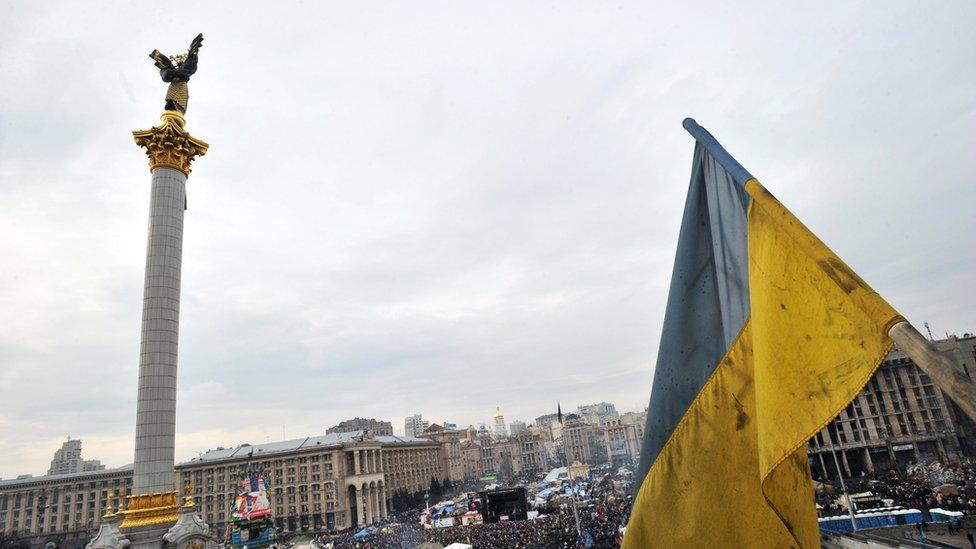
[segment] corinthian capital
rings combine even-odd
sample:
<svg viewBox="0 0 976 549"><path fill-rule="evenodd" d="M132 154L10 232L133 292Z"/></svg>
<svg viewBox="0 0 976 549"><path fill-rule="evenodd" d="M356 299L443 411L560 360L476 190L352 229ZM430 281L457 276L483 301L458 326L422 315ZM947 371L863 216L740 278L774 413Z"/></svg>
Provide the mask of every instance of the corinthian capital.
<svg viewBox="0 0 976 549"><path fill-rule="evenodd" d="M158 167L168 167L176 169L188 176L191 171L190 164L198 156L202 156L207 152L209 144L190 135L184 128L185 120L181 113L176 111L166 110L161 116L162 123L147 130L134 131L133 134L136 145L146 148L151 171Z"/></svg>

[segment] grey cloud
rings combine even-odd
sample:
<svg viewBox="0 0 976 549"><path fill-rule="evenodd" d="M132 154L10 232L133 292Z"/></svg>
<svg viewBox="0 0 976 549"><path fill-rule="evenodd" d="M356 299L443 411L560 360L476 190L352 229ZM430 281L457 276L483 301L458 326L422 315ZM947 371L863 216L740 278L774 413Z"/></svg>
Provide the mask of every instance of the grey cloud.
<svg viewBox="0 0 976 549"><path fill-rule="evenodd" d="M693 145L679 123L692 114L830 245L911 320L931 322L936 331L974 331L976 262L966 239L974 233L971 138L975 131L972 4L888 3L886 9L841 3L771 8L764 3L656 8L642 4L390 4L382 9L344 4L107 4L8 4L0 28L0 201L0 323L1 476L43 471L60 438L69 433L86 441L85 454L118 466L130 461L149 179L145 159L128 132L156 123L165 89L146 54L153 48L175 52L200 30L208 37L190 91L188 129L213 145L190 176L184 252L178 454L182 460L209 446L234 444L310 433L357 414L395 420L414 412L463 424L485 422L498 404L510 419L529 420L555 407L607 399L629 410L646 404Z"/></svg>

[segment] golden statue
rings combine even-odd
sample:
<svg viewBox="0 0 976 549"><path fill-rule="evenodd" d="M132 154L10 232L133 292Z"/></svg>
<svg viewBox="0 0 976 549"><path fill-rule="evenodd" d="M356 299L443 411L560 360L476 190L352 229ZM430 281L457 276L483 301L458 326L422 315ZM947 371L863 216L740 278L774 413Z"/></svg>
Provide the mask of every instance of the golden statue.
<svg viewBox="0 0 976 549"><path fill-rule="evenodd" d="M194 487L191 481L187 480L184 487L184 501L183 506L187 508L193 507L194 505L193 491Z"/></svg>
<svg viewBox="0 0 976 549"><path fill-rule="evenodd" d="M159 70L163 81L169 83L166 98L165 109L179 111L182 115L186 112L188 100L188 88L187 84L190 78L197 70L198 52L202 46L203 38L202 33L193 39L187 53L168 57L155 50L149 56L155 61L155 65Z"/></svg>

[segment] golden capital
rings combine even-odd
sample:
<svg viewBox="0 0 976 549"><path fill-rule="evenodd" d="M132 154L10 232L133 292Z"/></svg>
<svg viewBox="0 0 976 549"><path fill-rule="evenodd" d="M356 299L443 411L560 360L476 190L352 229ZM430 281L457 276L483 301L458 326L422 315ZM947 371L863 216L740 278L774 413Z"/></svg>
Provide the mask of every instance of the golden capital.
<svg viewBox="0 0 976 549"><path fill-rule="evenodd" d="M165 110L161 116L162 123L148 130L133 131L135 143L141 147L145 147L149 162L151 171L158 167L167 167L176 169L188 176L191 171L190 164L197 156L202 156L207 152L209 144L190 135L184 128L185 120L182 114L177 111Z"/></svg>

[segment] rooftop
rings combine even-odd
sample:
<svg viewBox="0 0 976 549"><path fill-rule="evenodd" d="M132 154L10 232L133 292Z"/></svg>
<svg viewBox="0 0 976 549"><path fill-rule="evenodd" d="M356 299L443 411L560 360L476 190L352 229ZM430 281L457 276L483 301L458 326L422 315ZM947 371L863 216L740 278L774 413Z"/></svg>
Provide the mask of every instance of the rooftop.
<svg viewBox="0 0 976 549"><path fill-rule="evenodd" d="M3 488L40 482L46 483L50 482L67 481L90 477L94 477L111 476L118 473L133 471L133 465L129 464L121 467L94 471L88 471L73 473L33 476L25 476L21 478L4 480L0 480L0 488Z"/></svg>
<svg viewBox="0 0 976 549"><path fill-rule="evenodd" d="M245 444L232 448L220 448L208 451L188 461L178 464L183 465L194 464L205 461L216 461L234 459L239 459L245 457L259 457L270 454L290 452L306 449L329 447L336 447L364 441L364 431L358 430L349 432L333 433L323 435L255 445ZM366 438L365 442L374 441L384 445L420 443L433 443L428 439L404 436L381 435Z"/></svg>

